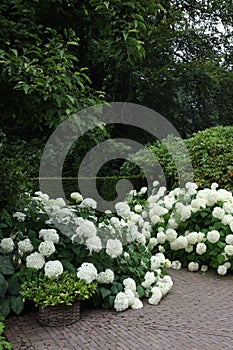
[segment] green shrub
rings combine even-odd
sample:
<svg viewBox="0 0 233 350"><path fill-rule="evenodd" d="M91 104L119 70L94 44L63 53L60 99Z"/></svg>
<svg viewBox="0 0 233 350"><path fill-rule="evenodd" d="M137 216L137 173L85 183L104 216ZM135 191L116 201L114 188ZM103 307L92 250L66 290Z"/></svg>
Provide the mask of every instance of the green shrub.
<svg viewBox="0 0 233 350"><path fill-rule="evenodd" d="M217 126L194 134L190 139L183 140L189 152L192 163L194 176L194 180L200 188L210 187L212 182L217 182L221 187L232 191L233 187L233 127L229 126L225 127L221 126ZM153 171L155 163L155 158L158 160L163 170L167 185L168 190L174 189L178 184L179 179L175 162L165 145L167 142L171 145L172 140L176 142L176 148L175 153L177 158L185 165L186 160L183 156L180 145L183 141L177 138L173 138L169 136L164 143L160 141L147 145L147 149L153 153L150 158L142 151L140 151L130 157L130 161L125 162L121 169L121 175L132 176L136 174L143 178L145 175L141 169L146 169L147 173L152 177L154 176ZM141 168L135 165L135 163L139 163Z"/></svg>

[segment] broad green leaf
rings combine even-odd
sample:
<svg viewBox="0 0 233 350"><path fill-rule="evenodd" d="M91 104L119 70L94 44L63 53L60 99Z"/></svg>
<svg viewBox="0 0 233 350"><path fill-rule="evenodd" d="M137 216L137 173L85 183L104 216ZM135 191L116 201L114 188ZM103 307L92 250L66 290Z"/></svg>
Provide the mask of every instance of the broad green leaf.
<svg viewBox="0 0 233 350"><path fill-rule="evenodd" d="M5 256L0 256L0 273L4 274L5 275L9 275L14 273L15 271L15 269L12 260L11 256L3 255Z"/></svg>
<svg viewBox="0 0 233 350"><path fill-rule="evenodd" d="M18 296L11 296L10 299L10 305L12 310L18 315L21 313L24 307L24 303L21 296L20 295Z"/></svg>

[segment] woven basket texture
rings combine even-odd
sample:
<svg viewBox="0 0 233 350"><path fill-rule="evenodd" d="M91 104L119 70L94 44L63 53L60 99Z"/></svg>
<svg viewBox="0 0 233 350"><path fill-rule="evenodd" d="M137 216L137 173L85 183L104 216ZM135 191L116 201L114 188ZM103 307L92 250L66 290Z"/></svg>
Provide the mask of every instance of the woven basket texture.
<svg viewBox="0 0 233 350"><path fill-rule="evenodd" d="M77 322L80 318L80 302L77 302L70 306L64 305L48 306L43 309L39 305L39 322L44 325L49 326L64 326Z"/></svg>

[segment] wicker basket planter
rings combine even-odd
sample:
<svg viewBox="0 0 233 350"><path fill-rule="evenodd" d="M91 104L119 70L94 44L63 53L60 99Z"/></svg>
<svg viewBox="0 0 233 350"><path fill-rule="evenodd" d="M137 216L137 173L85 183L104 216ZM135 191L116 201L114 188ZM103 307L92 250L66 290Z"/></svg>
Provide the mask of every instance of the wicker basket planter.
<svg viewBox="0 0 233 350"><path fill-rule="evenodd" d="M76 322L80 319L80 302L77 302L70 306L62 305L50 306L46 306L43 310L41 306L39 306L39 322L44 325L49 326L64 326L69 325Z"/></svg>

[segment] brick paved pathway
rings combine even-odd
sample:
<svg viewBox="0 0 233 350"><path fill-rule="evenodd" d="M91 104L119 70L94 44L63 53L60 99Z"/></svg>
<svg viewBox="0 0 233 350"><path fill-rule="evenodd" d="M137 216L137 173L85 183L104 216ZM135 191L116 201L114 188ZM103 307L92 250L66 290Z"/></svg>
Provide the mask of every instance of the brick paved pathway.
<svg viewBox="0 0 233 350"><path fill-rule="evenodd" d="M83 310L81 320L71 326L61 327L42 327L37 321L37 312L17 317L12 317L7 320L7 328L5 334L15 350L110 350L128 350L132 349L149 350L233 350L233 276L219 276L212 271L205 274L191 273L183 269L178 271L169 271L175 285L158 306L151 306L145 300L143 310L128 310L122 313L117 313L112 310Z"/></svg>

